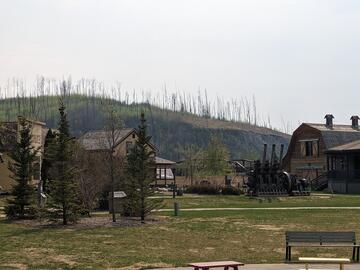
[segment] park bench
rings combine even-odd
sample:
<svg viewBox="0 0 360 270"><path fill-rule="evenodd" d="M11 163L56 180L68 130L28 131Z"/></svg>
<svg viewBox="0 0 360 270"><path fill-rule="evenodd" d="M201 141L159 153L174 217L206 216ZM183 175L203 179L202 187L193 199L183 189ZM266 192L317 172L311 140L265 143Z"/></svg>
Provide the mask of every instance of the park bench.
<svg viewBox="0 0 360 270"><path fill-rule="evenodd" d="M305 263L305 270L312 270L308 268L310 263L315 264L313 263L330 264L337 264L337 262L340 266L339 270L344 270L344 264L349 263L350 263L350 260L346 258L317 258L305 257L301 257L300 256L299 261Z"/></svg>
<svg viewBox="0 0 360 270"><path fill-rule="evenodd" d="M208 270L212 268L223 268L224 270L228 270L231 268L235 270L238 270L238 267L244 265L243 263L234 261L219 261L215 262L209 262L191 263L187 265L194 268L194 270Z"/></svg>
<svg viewBox="0 0 360 270"><path fill-rule="evenodd" d="M356 236L355 232L297 232L291 231L286 233L286 260L291 262L291 248L294 247L352 247L353 251L352 256L352 260L359 262L359 255L360 247L356 241Z"/></svg>

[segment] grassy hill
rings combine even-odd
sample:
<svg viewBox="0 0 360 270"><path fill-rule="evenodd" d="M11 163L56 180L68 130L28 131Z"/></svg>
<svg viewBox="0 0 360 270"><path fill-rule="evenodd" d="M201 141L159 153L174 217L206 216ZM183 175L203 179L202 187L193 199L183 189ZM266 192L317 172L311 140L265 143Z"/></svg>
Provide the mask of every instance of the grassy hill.
<svg viewBox="0 0 360 270"><path fill-rule="evenodd" d="M208 145L211 136L218 136L230 150L232 158L255 158L259 156L265 143L278 145L283 144L287 147L290 136L280 132L246 123L235 122L203 117L186 112L171 111L146 104L127 104L123 102L93 96L75 95L70 95L65 98L72 134L78 136L89 130L103 129L104 107L111 105L119 111L126 127L137 127L139 114L144 111L148 120L149 130L154 142L157 146L162 157L177 160L182 159L178 151L185 146L194 144L204 148ZM57 127L58 111L58 98L54 96L40 96L38 97L16 98L0 100L0 121L8 121L16 119L16 115L21 115L45 122L49 128Z"/></svg>

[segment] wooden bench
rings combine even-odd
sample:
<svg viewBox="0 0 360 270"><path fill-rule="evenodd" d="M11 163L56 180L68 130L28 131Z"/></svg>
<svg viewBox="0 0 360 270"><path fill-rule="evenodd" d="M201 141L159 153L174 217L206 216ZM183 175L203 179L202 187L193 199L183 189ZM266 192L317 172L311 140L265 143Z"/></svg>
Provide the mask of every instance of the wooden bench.
<svg viewBox="0 0 360 270"><path fill-rule="evenodd" d="M233 270L238 270L238 267L244 265L243 263L234 261L219 261L215 262L209 262L191 263L187 265L194 268L194 270L208 270L212 268L224 268L224 270L228 270L231 268L235 269Z"/></svg>
<svg viewBox="0 0 360 270"><path fill-rule="evenodd" d="M305 270L312 270L310 269L309 268L309 264L312 263L331 264L339 264L340 266L339 270L344 270L344 264L349 263L350 263L350 260L346 258L318 258L304 257L300 257L299 260L300 262L304 262L305 264Z"/></svg>
<svg viewBox="0 0 360 270"><path fill-rule="evenodd" d="M352 255L352 260L359 262L359 255L360 247L356 241L356 236L355 232L297 232L291 231L286 233L286 260L291 262L291 248L294 247L352 247L353 252Z"/></svg>

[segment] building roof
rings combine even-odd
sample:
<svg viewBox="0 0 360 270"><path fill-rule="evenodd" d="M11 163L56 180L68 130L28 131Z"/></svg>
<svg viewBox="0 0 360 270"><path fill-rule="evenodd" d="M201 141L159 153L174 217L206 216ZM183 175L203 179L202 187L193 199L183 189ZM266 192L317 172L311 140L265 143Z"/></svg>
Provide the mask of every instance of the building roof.
<svg viewBox="0 0 360 270"><path fill-rule="evenodd" d="M357 141L352 141L352 142L341 145L328 149L327 153L338 152L360 152L360 140L355 140Z"/></svg>
<svg viewBox="0 0 360 270"><path fill-rule="evenodd" d="M155 159L156 166L157 165L172 165L177 163L173 161L172 161L162 158L156 156Z"/></svg>
<svg viewBox="0 0 360 270"><path fill-rule="evenodd" d="M79 138L79 141L85 149L86 150L105 150L110 148L110 144L108 136L106 131L102 130L98 131L89 131ZM124 129L116 130L115 133L116 140L115 145L116 145L120 144L123 140L131 134L131 133L136 132L135 129L131 128L128 128Z"/></svg>
<svg viewBox="0 0 360 270"><path fill-rule="evenodd" d="M324 124L304 123L304 125L307 125L311 127L320 131L322 135L326 148L328 149L341 145L352 142L356 140L360 140L360 129L355 129L350 125L334 125L330 127L329 127Z"/></svg>
<svg viewBox="0 0 360 270"><path fill-rule="evenodd" d="M335 124L333 126L329 127L324 124L316 123L303 123L317 129L321 131L327 131L344 132L359 132L360 134L360 129L354 129L351 125L347 125Z"/></svg>

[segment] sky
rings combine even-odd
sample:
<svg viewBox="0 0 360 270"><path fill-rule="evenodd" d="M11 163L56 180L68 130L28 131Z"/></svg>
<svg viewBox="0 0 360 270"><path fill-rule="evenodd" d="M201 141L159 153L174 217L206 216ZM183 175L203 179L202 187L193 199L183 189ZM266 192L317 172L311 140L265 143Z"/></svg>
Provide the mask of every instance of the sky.
<svg viewBox="0 0 360 270"><path fill-rule="evenodd" d="M31 83L40 75L51 78L61 78L70 76L74 79L93 78L110 85L119 82L125 90L161 91L165 86L170 91L196 92L204 88L212 99L217 96L229 99L255 96L259 113L263 115L269 115L274 125L280 127L283 122L289 122L294 129L300 122L322 122L325 114L332 113L335 117L335 123L350 123L349 116L360 113L360 1L354 0L96 0L0 0L0 85L5 85L10 78L19 78Z"/></svg>

